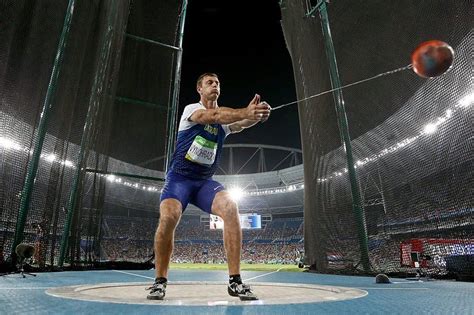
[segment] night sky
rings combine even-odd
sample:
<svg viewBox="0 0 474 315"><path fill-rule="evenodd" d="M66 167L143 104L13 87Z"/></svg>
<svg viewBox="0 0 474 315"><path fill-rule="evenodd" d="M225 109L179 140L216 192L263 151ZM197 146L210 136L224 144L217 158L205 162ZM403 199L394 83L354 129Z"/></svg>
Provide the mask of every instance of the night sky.
<svg viewBox="0 0 474 315"><path fill-rule="evenodd" d="M185 105L199 100L195 87L196 78L203 72L214 72L218 74L221 82L221 95L218 102L220 106L237 108L246 106L256 93L260 94L263 100L274 106L296 100L291 59L286 47L281 26L281 16L278 0L238 1L210 1L190 0L187 11L183 47L183 59L180 94L180 115ZM295 105L273 112L268 121L228 138L225 143L238 143L278 145L297 148L301 148L297 106Z"/></svg>

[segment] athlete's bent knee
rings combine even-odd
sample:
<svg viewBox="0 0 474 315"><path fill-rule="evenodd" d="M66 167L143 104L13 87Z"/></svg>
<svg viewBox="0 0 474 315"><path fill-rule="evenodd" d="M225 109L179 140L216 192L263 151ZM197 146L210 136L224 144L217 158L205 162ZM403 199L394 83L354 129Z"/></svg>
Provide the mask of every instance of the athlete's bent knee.
<svg viewBox="0 0 474 315"><path fill-rule="evenodd" d="M213 203L213 212L219 215L224 221L234 219L238 216L238 208L237 204L230 196L228 192L223 191L218 193Z"/></svg>
<svg viewBox="0 0 474 315"><path fill-rule="evenodd" d="M182 212L182 208L181 204L178 200L172 199L166 199L161 202L160 208L160 213L159 226L166 229L174 229L178 223L180 219Z"/></svg>

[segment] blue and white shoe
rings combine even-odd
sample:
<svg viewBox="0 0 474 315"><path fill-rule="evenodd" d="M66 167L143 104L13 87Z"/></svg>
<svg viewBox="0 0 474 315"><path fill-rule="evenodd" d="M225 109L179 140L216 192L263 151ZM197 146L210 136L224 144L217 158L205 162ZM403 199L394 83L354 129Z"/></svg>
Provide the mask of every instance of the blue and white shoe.
<svg viewBox="0 0 474 315"><path fill-rule="evenodd" d="M166 292L167 283L159 283L155 282L152 286L146 289L146 290L150 290L150 292L147 296L147 299L152 300L163 300L165 296Z"/></svg>

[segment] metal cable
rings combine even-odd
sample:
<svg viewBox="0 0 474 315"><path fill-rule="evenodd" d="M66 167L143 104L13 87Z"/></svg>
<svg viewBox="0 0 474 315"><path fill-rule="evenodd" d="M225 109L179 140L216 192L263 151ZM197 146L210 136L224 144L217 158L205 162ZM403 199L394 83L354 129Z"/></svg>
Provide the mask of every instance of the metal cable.
<svg viewBox="0 0 474 315"><path fill-rule="evenodd" d="M369 78L364 79L348 84L344 85L340 87L325 91L299 100L284 104L277 106L272 108L271 111L274 111L290 105L296 104L296 103L321 96L329 93L349 87L363 83L374 79L393 74L402 71L412 69L412 64L409 64L409 65L379 74Z"/></svg>

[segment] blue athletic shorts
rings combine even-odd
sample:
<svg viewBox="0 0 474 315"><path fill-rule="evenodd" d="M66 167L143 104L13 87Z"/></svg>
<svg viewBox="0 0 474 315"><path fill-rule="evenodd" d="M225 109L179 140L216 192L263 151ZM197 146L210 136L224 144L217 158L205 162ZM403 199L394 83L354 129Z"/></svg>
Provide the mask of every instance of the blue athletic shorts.
<svg viewBox="0 0 474 315"><path fill-rule="evenodd" d="M211 213L212 203L216 194L225 189L220 183L211 179L191 179L170 171L167 175L165 185L161 194L160 201L170 198L178 199L182 205L182 211L184 212L188 204L191 203L207 213Z"/></svg>

